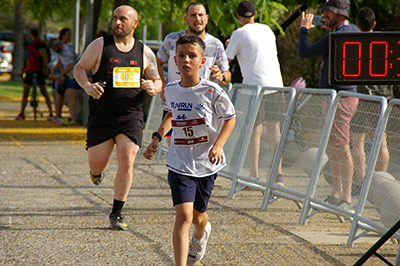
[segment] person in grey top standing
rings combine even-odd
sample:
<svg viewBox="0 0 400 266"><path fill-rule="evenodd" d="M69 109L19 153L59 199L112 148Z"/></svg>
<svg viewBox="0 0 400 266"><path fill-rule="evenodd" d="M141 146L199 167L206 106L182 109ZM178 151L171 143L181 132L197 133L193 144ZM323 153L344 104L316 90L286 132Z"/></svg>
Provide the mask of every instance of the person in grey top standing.
<svg viewBox="0 0 400 266"><path fill-rule="evenodd" d="M216 81L223 85L231 81L231 74L229 70L229 65L222 42L205 31L209 16L207 15L205 7L199 2L191 2L186 9L186 13L185 20L188 26L186 30L170 33L163 42L157 54L157 61L159 73L164 83L164 88L167 83L176 80L180 80L180 74L174 60L176 46L176 42L181 35L197 35L204 41L206 46L205 51L206 63L200 70L200 76L204 78ZM163 71L163 66L168 60L168 74L166 80Z"/></svg>

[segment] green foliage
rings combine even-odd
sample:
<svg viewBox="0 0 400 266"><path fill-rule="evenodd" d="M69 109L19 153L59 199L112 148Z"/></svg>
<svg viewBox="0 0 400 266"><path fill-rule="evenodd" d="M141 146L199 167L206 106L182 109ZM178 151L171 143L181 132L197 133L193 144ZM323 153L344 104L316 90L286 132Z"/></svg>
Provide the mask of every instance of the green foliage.
<svg viewBox="0 0 400 266"><path fill-rule="evenodd" d="M316 14L323 13L319 9L325 1L319 0L253 0L257 13L256 22L267 24L273 29L278 29L282 32L277 40L280 60L285 85L289 85L292 80L298 76L302 76L307 79L307 83L310 87L318 76L320 58L299 59L297 53L299 18L288 28L283 31L279 26L286 20L304 3L313 10L306 11ZM170 32L187 29L184 19L186 7L192 0L152 0L148 1L136 0L130 0L129 4L139 12L139 26L135 33L135 37L142 39L142 26L147 25L147 39L158 39L158 24L163 24L163 36ZM73 8L77 0L24 0L24 11L28 19L26 23L28 27L34 21L45 21L45 30L49 29L50 24L59 23L55 28L60 29L65 26L72 26ZM199 0L206 8L210 17L206 31L222 40L227 34L231 33L240 26L236 18L236 7L241 0ZM351 8L350 21L352 22L359 8L366 6L373 8L377 17L377 26L375 30L399 30L400 18L400 0L351 0ZM0 5L0 28L13 30L15 0L1 0ZM112 32L112 12L114 8L114 1L102 0L98 29L102 29ZM315 28L309 38L309 42L312 43L320 39L326 32ZM87 1L81 0L80 5L81 19L84 23L88 12Z"/></svg>
<svg viewBox="0 0 400 266"><path fill-rule="evenodd" d="M48 20L55 21L56 18L62 19L70 19L73 15L73 7L76 1L74 0L54 0L50 1L36 0L26 0L24 4L24 9L29 19L34 20L44 21Z"/></svg>

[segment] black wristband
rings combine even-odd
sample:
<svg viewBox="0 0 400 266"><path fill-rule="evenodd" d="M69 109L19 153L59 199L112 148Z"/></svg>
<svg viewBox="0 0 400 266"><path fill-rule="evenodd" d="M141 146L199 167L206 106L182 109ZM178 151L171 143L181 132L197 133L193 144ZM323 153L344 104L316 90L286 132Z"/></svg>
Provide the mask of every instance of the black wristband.
<svg viewBox="0 0 400 266"><path fill-rule="evenodd" d="M159 142L161 142L162 138L162 136L157 132L153 132L152 137L153 140L155 136L159 138Z"/></svg>
<svg viewBox="0 0 400 266"><path fill-rule="evenodd" d="M222 82L225 82L226 80L225 76L222 74Z"/></svg>

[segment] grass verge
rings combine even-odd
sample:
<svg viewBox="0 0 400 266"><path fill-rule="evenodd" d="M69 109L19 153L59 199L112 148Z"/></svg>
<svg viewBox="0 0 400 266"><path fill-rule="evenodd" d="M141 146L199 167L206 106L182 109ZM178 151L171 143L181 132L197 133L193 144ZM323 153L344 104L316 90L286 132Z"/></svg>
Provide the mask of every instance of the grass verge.
<svg viewBox="0 0 400 266"><path fill-rule="evenodd" d="M3 101L3 102L12 101L21 101L22 94L23 88L23 82L21 81L12 81L11 80L0 83L0 102ZM49 94L50 96L52 88L49 86L47 86L47 90ZM44 99L40 92L38 94L39 96L39 100L43 101ZM38 90L39 92L39 87Z"/></svg>

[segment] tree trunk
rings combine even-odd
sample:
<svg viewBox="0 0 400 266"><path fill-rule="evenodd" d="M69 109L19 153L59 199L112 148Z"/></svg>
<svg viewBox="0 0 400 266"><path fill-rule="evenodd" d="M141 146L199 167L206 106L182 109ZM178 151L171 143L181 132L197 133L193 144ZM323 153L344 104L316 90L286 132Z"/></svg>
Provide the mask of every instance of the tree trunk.
<svg viewBox="0 0 400 266"><path fill-rule="evenodd" d="M101 9L102 1L103 0L95 0L94 2L93 19L93 23L92 27L93 31L93 35L96 36L97 32L97 29L99 17Z"/></svg>
<svg viewBox="0 0 400 266"><path fill-rule="evenodd" d="M15 15L14 34L14 43L13 58L12 62L13 66L12 76L11 79L15 81L22 81L22 73L24 66L24 25L23 4L23 0L15 0L15 12L14 17Z"/></svg>

